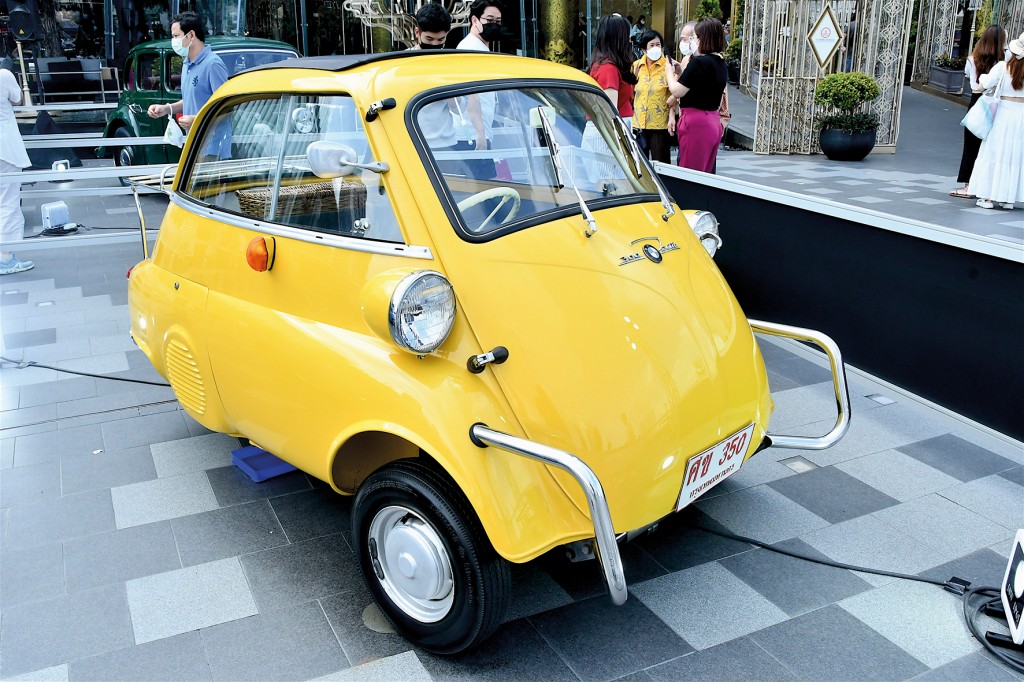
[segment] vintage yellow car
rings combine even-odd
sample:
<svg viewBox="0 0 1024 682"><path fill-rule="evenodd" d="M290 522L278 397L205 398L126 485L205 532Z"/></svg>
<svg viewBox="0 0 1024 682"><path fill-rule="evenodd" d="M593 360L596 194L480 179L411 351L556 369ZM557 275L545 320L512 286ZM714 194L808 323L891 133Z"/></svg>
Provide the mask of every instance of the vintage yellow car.
<svg viewBox="0 0 1024 682"><path fill-rule="evenodd" d="M440 50L289 60L231 77L199 114L169 190L170 201L153 253L129 272L131 333L191 416L212 430L238 435L354 498L353 527L358 562L377 602L402 635L427 650L451 655L480 643L501 624L509 598L509 562L526 562L559 546L599 562L613 602L622 604L628 595L618 544L696 500L766 446L823 449L841 438L849 422L849 403L839 350L818 332L748 321L711 257L721 242L713 214L678 210L606 97L589 77L568 67L513 56ZM767 435L773 403L754 331L812 341L825 348L832 364L838 416L834 430L818 438Z"/></svg>

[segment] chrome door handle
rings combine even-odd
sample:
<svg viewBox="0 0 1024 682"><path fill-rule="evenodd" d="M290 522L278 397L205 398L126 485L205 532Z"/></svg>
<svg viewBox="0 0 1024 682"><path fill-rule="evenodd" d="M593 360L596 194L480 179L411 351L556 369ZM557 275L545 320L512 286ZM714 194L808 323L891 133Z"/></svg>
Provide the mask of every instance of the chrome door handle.
<svg viewBox="0 0 1024 682"><path fill-rule="evenodd" d="M143 114L146 110L141 107L142 106L135 103L128 105L131 112L138 114Z"/></svg>

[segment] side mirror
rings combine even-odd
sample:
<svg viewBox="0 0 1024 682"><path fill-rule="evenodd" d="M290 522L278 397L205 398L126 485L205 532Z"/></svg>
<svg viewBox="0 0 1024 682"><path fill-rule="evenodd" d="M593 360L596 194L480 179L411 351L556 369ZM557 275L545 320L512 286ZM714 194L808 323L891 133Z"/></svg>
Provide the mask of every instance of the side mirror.
<svg viewBox="0 0 1024 682"><path fill-rule="evenodd" d="M358 162L358 155L352 147L338 142L326 141L317 141L309 144L307 148L306 157L312 171L317 177L328 179L352 175L358 170L367 170L377 173L383 173L390 169L387 163L375 162L367 164Z"/></svg>

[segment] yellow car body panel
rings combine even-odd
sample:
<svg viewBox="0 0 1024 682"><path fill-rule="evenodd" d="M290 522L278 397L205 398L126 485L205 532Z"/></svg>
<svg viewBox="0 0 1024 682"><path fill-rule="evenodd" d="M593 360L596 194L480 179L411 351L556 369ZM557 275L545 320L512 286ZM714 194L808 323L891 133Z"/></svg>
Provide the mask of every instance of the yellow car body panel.
<svg viewBox="0 0 1024 682"><path fill-rule="evenodd" d="M362 434L387 433L438 460L467 496L497 552L511 561L526 561L560 544L595 535L579 485L564 472L494 448L477 448L468 437L474 422L573 453L590 465L604 486L617 533L651 524L674 510L688 459L753 423L755 429L744 455L750 457L764 438L772 406L764 365L746 318L718 270L680 212L665 221L660 203L638 203L595 211L599 232L587 239L581 215L560 218L479 244L464 240L451 224L448 200L437 190L407 124L406 106L424 90L492 80L548 79L594 85L585 75L555 64L496 55L438 56L371 63L338 73L282 67L229 79L199 115L197 131L221 102L262 93L348 94L362 112L374 102L393 97L398 105L364 124L373 158L391 166L381 177L407 245L429 250L430 259L359 251L276 235L273 268L257 273L246 263L246 247L265 231L224 222L180 199L168 208L152 258L133 270L129 290L133 335L161 373L186 372L172 383L186 411L210 429L241 435L346 494L355 490L336 478L337 457L360 457L344 447ZM452 333L437 351L417 358L380 333L387 315L380 292L365 293L367 283L408 269L439 271L451 281L459 304ZM661 263L621 261L637 249L631 241L649 237L672 246ZM500 345L510 349L509 361L474 375L467 371L466 360ZM176 191L193 154L191 134L175 182ZM202 401L187 393L203 386Z"/></svg>

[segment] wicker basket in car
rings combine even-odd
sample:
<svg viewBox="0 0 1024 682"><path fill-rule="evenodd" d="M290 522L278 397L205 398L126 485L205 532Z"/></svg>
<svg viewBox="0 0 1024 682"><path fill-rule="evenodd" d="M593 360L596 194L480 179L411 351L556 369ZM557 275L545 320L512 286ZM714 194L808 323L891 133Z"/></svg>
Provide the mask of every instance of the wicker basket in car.
<svg viewBox="0 0 1024 682"><path fill-rule="evenodd" d="M281 219L290 216L303 215L350 210L357 216L364 216L367 195L365 184L344 182L339 185L338 195L332 182L315 183L282 187L279 191L275 219ZM271 197L272 188L256 188L237 191L240 212L253 217L267 218L267 210Z"/></svg>

